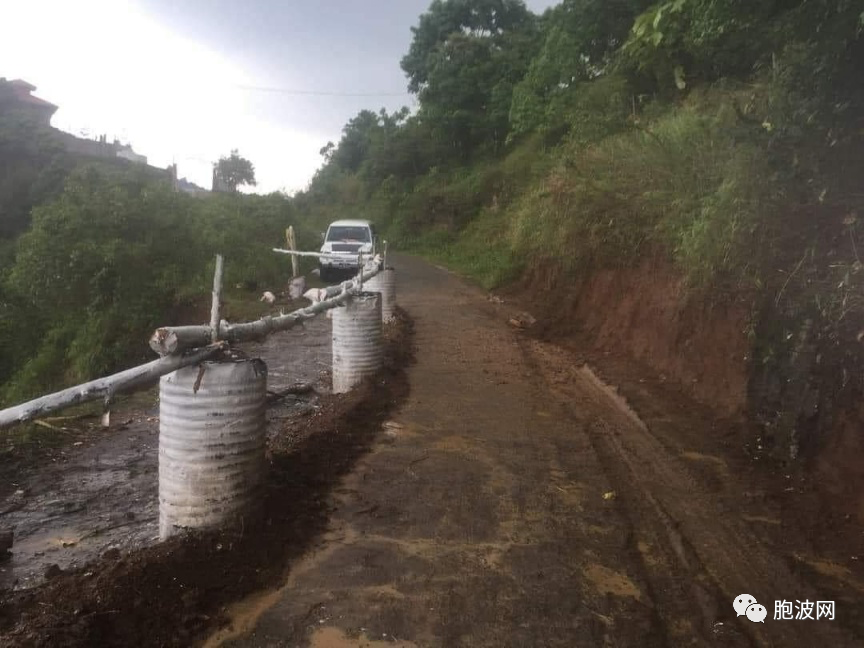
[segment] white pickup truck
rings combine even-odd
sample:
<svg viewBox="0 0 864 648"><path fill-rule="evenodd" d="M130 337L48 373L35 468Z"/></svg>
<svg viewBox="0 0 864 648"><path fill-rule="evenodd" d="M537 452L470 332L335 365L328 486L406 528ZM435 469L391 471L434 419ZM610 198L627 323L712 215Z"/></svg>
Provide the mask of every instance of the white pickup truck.
<svg viewBox="0 0 864 648"><path fill-rule="evenodd" d="M341 277L354 276L358 271L358 256L362 253L365 259L376 255L378 246L378 238L373 224L366 220L339 220L331 223L326 233L322 233L323 243L320 251L319 266L321 280L327 282Z"/></svg>

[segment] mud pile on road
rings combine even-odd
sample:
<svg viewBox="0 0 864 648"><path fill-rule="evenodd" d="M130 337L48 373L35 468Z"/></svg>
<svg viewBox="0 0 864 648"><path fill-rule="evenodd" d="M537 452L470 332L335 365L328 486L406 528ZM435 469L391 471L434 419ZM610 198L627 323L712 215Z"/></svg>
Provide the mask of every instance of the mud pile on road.
<svg viewBox="0 0 864 648"><path fill-rule="evenodd" d="M331 507L329 493L340 479L369 448L392 408L407 396L408 386L404 370L412 356L412 324L403 312L387 330L385 367L376 379L343 396L322 398L320 409L306 417L286 423L283 431L268 443L269 472L259 514L238 527L221 532L186 536L126 554L111 550L100 559L77 570L59 573L43 586L21 593L6 593L0 602L0 646L185 646L223 622L226 605L254 591L281 583L293 559L304 552L325 528Z"/></svg>

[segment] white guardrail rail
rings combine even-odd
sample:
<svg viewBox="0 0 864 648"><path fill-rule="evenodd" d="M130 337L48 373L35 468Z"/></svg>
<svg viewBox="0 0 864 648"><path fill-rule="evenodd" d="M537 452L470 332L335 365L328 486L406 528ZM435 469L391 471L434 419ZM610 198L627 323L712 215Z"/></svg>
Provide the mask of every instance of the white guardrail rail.
<svg viewBox="0 0 864 648"><path fill-rule="evenodd" d="M199 364L218 355L229 348L231 344L262 339L273 333L287 330L302 322L343 304L353 296L362 292L364 283L380 273L384 266L379 256L364 259L358 254L358 267L362 268L353 279L320 290L320 301L308 307L278 316L268 316L252 322L232 324L218 318L222 284L222 256L218 255L214 282L211 324L157 328L149 340L150 347L162 357L149 363L34 399L0 411L0 428L32 420L46 414L88 401L104 400L107 405L115 394L139 388L155 382L161 377L184 367ZM320 253L302 253L297 251L273 250L290 254L315 256Z"/></svg>

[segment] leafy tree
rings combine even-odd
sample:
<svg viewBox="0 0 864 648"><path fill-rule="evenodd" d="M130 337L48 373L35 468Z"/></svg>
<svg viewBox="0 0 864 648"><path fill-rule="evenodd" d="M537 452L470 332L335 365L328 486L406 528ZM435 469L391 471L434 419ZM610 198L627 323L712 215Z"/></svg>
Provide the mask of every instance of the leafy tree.
<svg viewBox="0 0 864 648"><path fill-rule="evenodd" d="M337 147L332 155L333 163L345 172L357 172L368 154L377 131L381 128L378 115L370 110L364 110L349 121L343 129L343 134Z"/></svg>
<svg viewBox="0 0 864 648"><path fill-rule="evenodd" d="M409 79L409 89L418 94L421 104L419 116L437 138L448 145L463 157L467 157L478 147L494 150L504 143L508 127L508 118L513 88L523 76L537 44L537 19L520 0L435 0L412 31L414 37L408 53L402 60L402 67Z"/></svg>
<svg viewBox="0 0 864 648"><path fill-rule="evenodd" d="M152 358L145 341L154 326L193 321L174 321L178 306L208 293L214 254L226 255L225 286L264 284L275 290L288 274L284 259L265 251L282 243L287 224L299 225L301 244L312 244L312 230L293 219L293 202L281 195L251 196L224 193L201 198L174 192L168 182L154 179L146 169L125 169L92 165L72 172L60 196L34 209L32 227L18 239L12 263L4 262L11 250L0 244L0 382L9 381L0 391L0 401L13 402L64 384L83 381Z"/></svg>
<svg viewBox="0 0 864 648"><path fill-rule="evenodd" d="M337 170L341 173L361 173L368 182L376 184L392 173L400 174L404 169L399 160L405 158L398 151L397 141L404 139L403 127L408 121L409 109L404 107L390 115L383 107L377 114L368 110L363 110L350 120L343 129L343 134L337 146L330 142L318 152L325 158L325 169L323 174Z"/></svg>
<svg viewBox="0 0 864 648"><path fill-rule="evenodd" d="M240 185L256 186L256 182L254 166L250 161L240 156L237 149L233 149L229 156L221 158L214 166L214 191L221 191L236 192Z"/></svg>
<svg viewBox="0 0 864 648"><path fill-rule="evenodd" d="M332 159L333 151L335 150L336 146L332 141L328 141L326 145L319 150L319 154L325 159L325 163L329 163Z"/></svg>
<svg viewBox="0 0 864 648"><path fill-rule="evenodd" d="M148 330L166 319L180 291L189 287L190 279L203 265L189 212L192 199L171 191L167 183L152 184L143 173L111 174L92 167L71 174L63 193L57 200L34 209L32 228L18 241L16 259L6 279L7 309L1 331L23 313L28 319L27 331L13 339L23 348L17 357L25 363L18 367L14 383L5 389L8 398L20 397L70 381L84 380L109 371L129 361L147 359L146 340Z"/></svg>
<svg viewBox="0 0 864 648"><path fill-rule="evenodd" d="M558 137L569 129L569 114L586 82L607 74L615 52L626 39L636 16L651 0L564 0L561 4L548 11L544 18L543 43L538 53L532 60L524 77L515 88L509 117L512 135L516 136L540 130Z"/></svg>
<svg viewBox="0 0 864 648"><path fill-rule="evenodd" d="M432 167L442 162L446 157L445 152L430 135L430 128L417 116L407 117L407 108L391 116L386 120L364 169L364 178L369 182L376 185L390 178L406 182L425 173Z"/></svg>
<svg viewBox="0 0 864 648"><path fill-rule="evenodd" d="M636 18L629 38L622 48L622 59L626 66L653 74L661 88L674 82L682 90L689 81L712 81L722 77L751 75L761 67L774 65L785 49L805 45L812 49L814 61L813 71L824 77L834 78L833 72L845 68L844 58L848 57L850 44L859 40L862 28L862 6L859 0L772 0L764 2L742 2L738 0L663 0L652 5Z"/></svg>

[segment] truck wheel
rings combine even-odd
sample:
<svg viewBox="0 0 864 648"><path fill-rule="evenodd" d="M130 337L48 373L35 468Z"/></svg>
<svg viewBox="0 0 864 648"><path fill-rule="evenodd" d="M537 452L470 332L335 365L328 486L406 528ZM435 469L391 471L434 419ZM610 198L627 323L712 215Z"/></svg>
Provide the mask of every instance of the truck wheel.
<svg viewBox="0 0 864 648"><path fill-rule="evenodd" d="M326 266L319 264L319 274L321 281L325 283L329 283L332 277L330 268Z"/></svg>

